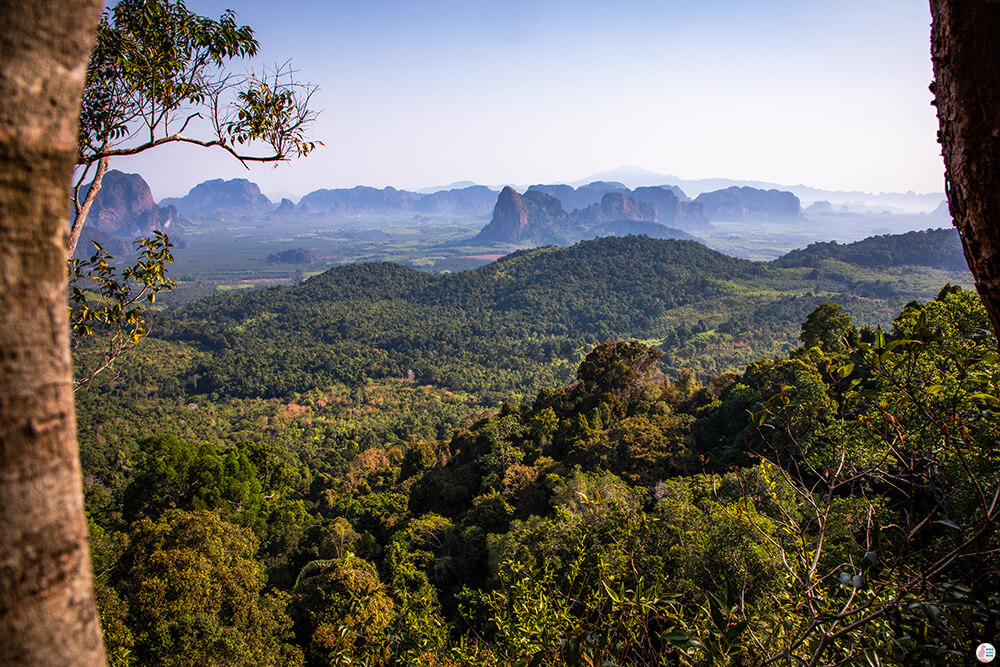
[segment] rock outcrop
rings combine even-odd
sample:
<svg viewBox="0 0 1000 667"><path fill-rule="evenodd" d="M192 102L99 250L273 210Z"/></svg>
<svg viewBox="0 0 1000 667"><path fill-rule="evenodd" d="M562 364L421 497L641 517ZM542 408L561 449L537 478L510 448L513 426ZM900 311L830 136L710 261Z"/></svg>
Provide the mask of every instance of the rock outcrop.
<svg viewBox="0 0 1000 667"><path fill-rule="evenodd" d="M799 199L791 192L775 190L762 190L754 188L733 186L725 189L712 192L703 193L696 198L694 202L703 204L705 216L711 221L748 222L796 222L803 218Z"/></svg>
<svg viewBox="0 0 1000 667"><path fill-rule="evenodd" d="M293 202L287 198L283 198L277 208L273 211L273 215L279 217L286 217L292 215L296 210Z"/></svg>
<svg viewBox="0 0 1000 667"><path fill-rule="evenodd" d="M526 239L525 231L528 227L528 210L523 197L512 188L507 185L500 193L496 202L491 220L475 239L477 241L492 242L516 243Z"/></svg>
<svg viewBox="0 0 1000 667"><path fill-rule="evenodd" d="M155 230L168 230L174 222L180 218L177 209L171 206L161 207L156 204L148 185L139 174L126 174L117 170L109 170L104 176L101 188L88 215L85 226L109 235L132 238L149 235ZM84 190L89 190L89 184Z"/></svg>
<svg viewBox="0 0 1000 667"><path fill-rule="evenodd" d="M621 183L615 182L598 181L576 188L562 184L550 185L540 184L529 187L528 191L540 191L558 199L567 212L586 208L594 204L598 204L606 194L614 192L621 193L627 196L631 193L628 188Z"/></svg>
<svg viewBox="0 0 1000 667"><path fill-rule="evenodd" d="M246 179L234 179L227 181L220 179L214 179L199 184L192 188L186 196L179 198L170 198L162 200L160 205L174 205L181 214L189 216L214 216L222 212L237 214L263 215L271 211L272 204L268 198L262 194L256 184Z"/></svg>
<svg viewBox="0 0 1000 667"><path fill-rule="evenodd" d="M574 211L573 216L580 224L586 227L591 227L599 224L618 221L638 221L655 223L657 219L656 207L648 203L640 202L617 191L606 193L599 203L592 204L585 208Z"/></svg>
<svg viewBox="0 0 1000 667"><path fill-rule="evenodd" d="M605 221L611 218L598 213L600 205L609 194L620 195L623 199L616 198L612 201L632 200L641 205L650 205L654 208L651 215L646 209L641 216L635 217L628 212L623 219L637 220L641 219L681 228L697 229L706 227L708 222L704 215L702 204L691 201L678 186L639 187L632 191L621 183L598 181L578 188L563 184L545 185L532 185L528 190L543 192L558 199L567 211L572 211L588 224L593 224L600 219Z"/></svg>
<svg viewBox="0 0 1000 667"><path fill-rule="evenodd" d="M567 214L559 200L543 192L536 190L529 190L522 195L517 193L513 188L508 186L503 189L498 197L490 223L471 241L475 243L520 243L529 242L542 244L555 243L570 243L583 238L584 228Z"/></svg>
<svg viewBox="0 0 1000 667"><path fill-rule="evenodd" d="M530 189L522 195L510 187L505 187L498 197L490 223L470 243L545 244L568 245L579 241L602 236L646 235L655 238L693 239L693 237L678 229L656 223L656 209L653 204L640 202L618 191L606 191L600 201L568 214L558 199L539 189Z"/></svg>
<svg viewBox="0 0 1000 667"><path fill-rule="evenodd" d="M681 228L694 229L707 227L708 221L704 215L703 204L692 201L676 186L648 186L636 188L631 195L635 200L655 206L656 212L656 221L664 225Z"/></svg>

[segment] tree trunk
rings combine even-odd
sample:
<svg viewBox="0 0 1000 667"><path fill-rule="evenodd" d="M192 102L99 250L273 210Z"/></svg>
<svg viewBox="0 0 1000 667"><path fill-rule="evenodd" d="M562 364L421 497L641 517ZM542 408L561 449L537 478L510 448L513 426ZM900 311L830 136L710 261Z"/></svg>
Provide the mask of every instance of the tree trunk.
<svg viewBox="0 0 1000 667"><path fill-rule="evenodd" d="M61 0L0 0L0 665L105 665L92 587L76 437L68 327L65 253L70 186L76 150L78 113L88 56L101 6L100 0L65 2Z"/></svg>
<svg viewBox="0 0 1000 667"><path fill-rule="evenodd" d="M96 172L87 193L82 202L78 201L74 192L74 201L75 215L68 238L66 256L67 260L72 259L91 208L101 188L102 183L109 166L109 158L103 157L98 160Z"/></svg>
<svg viewBox="0 0 1000 667"><path fill-rule="evenodd" d="M946 189L951 214L961 237L966 258L996 333L1000 335L1000 3L995 0L930 0L932 19L932 57L935 79L932 85L940 126L939 137L945 164Z"/></svg>

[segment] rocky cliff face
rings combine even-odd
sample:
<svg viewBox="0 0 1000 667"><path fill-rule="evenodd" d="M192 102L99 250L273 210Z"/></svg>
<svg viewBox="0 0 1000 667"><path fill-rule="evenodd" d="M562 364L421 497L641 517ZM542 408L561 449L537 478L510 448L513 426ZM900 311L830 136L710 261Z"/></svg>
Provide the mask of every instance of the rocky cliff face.
<svg viewBox="0 0 1000 667"><path fill-rule="evenodd" d="M598 181L576 188L564 184L549 185L541 184L532 186L527 190L543 192L558 199L566 211L574 211L578 209L584 209L594 204L599 204L604 196L609 193L616 192L627 196L631 193L626 186L617 182Z"/></svg>
<svg viewBox="0 0 1000 667"><path fill-rule="evenodd" d="M587 225L615 219L656 222L674 227L695 229L705 227L708 223L704 215L702 203L693 202L676 186L641 187L631 191L621 183L599 181L577 188L562 184L530 186L529 191L540 191L559 199L566 210L570 211ZM607 195L615 195L609 202L635 201L639 207L629 211L622 210L617 214L625 217L616 218L614 213L606 214L600 210ZM645 205L653 206L652 214Z"/></svg>
<svg viewBox="0 0 1000 667"><path fill-rule="evenodd" d="M543 244L560 244L571 243L583 238L584 228L565 211L559 200L541 191L529 190L521 195L508 186L503 189L498 198L491 221L472 242L493 243L520 243L529 242Z"/></svg>
<svg viewBox="0 0 1000 667"><path fill-rule="evenodd" d="M694 201L703 205L705 215L709 220L739 222L792 222L800 220L802 216L800 201L795 195L789 192L776 190L764 190L748 187L734 187L701 194Z"/></svg>
<svg viewBox="0 0 1000 667"><path fill-rule="evenodd" d="M495 242L512 243L517 243L525 239L526 235L525 231L528 227L528 208L523 197L512 188L508 186L503 188L498 197L494 209L492 219L474 240L491 243Z"/></svg>
<svg viewBox="0 0 1000 667"><path fill-rule="evenodd" d="M224 211L236 214L253 214L262 215L268 213L272 207L270 200L261 193L257 185L246 179L233 179L226 182L219 178L198 184L183 198L169 198L161 201L161 206L174 205L183 215L194 216L212 216Z"/></svg>
<svg viewBox="0 0 1000 667"><path fill-rule="evenodd" d="M656 209L653 204L640 202L617 191L606 191L600 201L568 215L558 199L539 189L530 189L521 195L507 186L499 195L491 222L473 239L472 243L528 243L565 245L599 236L641 234L657 238L693 238L681 231L656 223Z"/></svg>
<svg viewBox="0 0 1000 667"><path fill-rule="evenodd" d="M692 201L676 186L657 186L655 187L640 187L635 189L631 195L635 200L655 206L656 210L656 220L661 224L674 227L694 229L707 226L708 222L704 215L702 203Z"/></svg>
<svg viewBox="0 0 1000 667"><path fill-rule="evenodd" d="M154 230L168 230L172 224L180 218L177 209L171 206L161 207L154 202L149 186L139 174L126 174L117 170L109 170L104 176L101 189L96 198L86 221L85 229L89 227L102 233L122 237L131 237L148 236Z"/></svg>
<svg viewBox="0 0 1000 667"><path fill-rule="evenodd" d="M634 199L616 191L617 192L607 192L602 198L600 202L574 212L573 217L583 225L588 227L603 223L619 221L657 222L657 214L656 207L651 204L639 202Z"/></svg>

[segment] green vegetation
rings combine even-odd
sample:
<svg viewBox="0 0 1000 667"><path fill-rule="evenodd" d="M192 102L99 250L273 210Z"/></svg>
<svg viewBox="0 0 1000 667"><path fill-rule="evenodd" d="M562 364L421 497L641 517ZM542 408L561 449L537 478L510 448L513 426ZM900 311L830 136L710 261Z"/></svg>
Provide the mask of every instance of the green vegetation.
<svg viewBox="0 0 1000 667"><path fill-rule="evenodd" d="M125 267L119 272L108 252L95 241L95 253L87 259L70 259L68 263L70 303L69 317L72 334L72 348L77 351L75 360L77 369L75 385L76 389L86 386L100 373L109 368L120 358L132 350L148 333L148 325L145 319L144 304L154 304L156 294L173 290L175 282L166 276L166 264L172 263L171 244L167 236L160 232L156 232L149 238L136 240L138 257L133 265ZM81 348L81 342L99 333L97 341L90 339L90 345Z"/></svg>
<svg viewBox="0 0 1000 667"><path fill-rule="evenodd" d="M799 322L824 299L840 302L862 324L886 323L910 299L931 297L943 283L968 281L968 274L937 271L938 284L932 286L926 269L901 269L890 285L879 270L849 267L835 276L812 277L810 268L784 268L727 257L696 243L630 237L584 242L569 248L546 248L516 252L477 270L435 276L389 263L352 264L330 270L299 285L217 295L156 319L153 331L162 340L196 347L200 358L160 382L173 396L215 395L233 398L282 397L340 383L351 385L370 379L407 377L411 370L419 383L496 396L527 395L543 386L567 382L588 348L602 340L627 337L659 341L669 373L688 368L705 375L741 367L762 355L784 352L794 346Z"/></svg>
<svg viewBox="0 0 1000 667"><path fill-rule="evenodd" d="M89 503L107 641L118 664L172 664L180 650L210 663L293 664L755 664L762 661L885 664L963 664L975 642L995 631L1000 614L997 517L1000 360L976 295L949 287L928 304L910 303L887 330L857 329L839 307L823 304L802 325L804 346L702 384L689 373L669 381L660 368L661 353L638 342L600 344L580 363L574 383L466 422L450 435L379 442L343 454L336 474L303 466L301 441L277 445L269 434L240 443L157 437L143 439L117 486L92 484ZM438 393L401 382L395 392ZM394 395L387 386L369 385L366 391ZM331 397L312 394L310 408ZM361 409L343 392L341 405Z"/></svg>
<svg viewBox="0 0 1000 667"><path fill-rule="evenodd" d="M899 269L902 289L888 299L857 294L858 277L876 275L831 255L854 276L830 281L844 291L807 291L809 267L782 268L722 256L694 243L625 238L519 252L472 272L437 276L390 264L341 266L297 285L221 295L155 316L153 333L128 362L78 396L79 428L102 624L113 665L172 664L182 658L206 664L526 665L889 664L965 664L975 643L1000 631L999 512L1000 357L977 295L950 285L922 304L924 269Z"/></svg>

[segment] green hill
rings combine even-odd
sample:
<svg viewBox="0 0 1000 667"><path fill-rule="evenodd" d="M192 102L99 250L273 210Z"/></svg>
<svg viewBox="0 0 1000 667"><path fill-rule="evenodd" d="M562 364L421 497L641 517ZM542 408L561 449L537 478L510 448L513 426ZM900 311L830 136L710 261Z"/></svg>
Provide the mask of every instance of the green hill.
<svg viewBox="0 0 1000 667"><path fill-rule="evenodd" d="M463 273L432 275L389 263L356 264L335 268L295 286L216 295L164 316L153 328L160 339L193 346L204 353L200 362L181 370L174 382L184 393L252 397L279 397L334 383L358 383L370 378L414 376L418 382L462 390L522 395L543 386L566 382L587 348L603 340L629 337L648 341L664 350L667 371L689 367L706 376L739 367L761 356L777 354L797 344L799 322L823 300L839 302L862 324L886 323L909 299L933 297L944 283L968 281L965 273L903 267L894 268L843 265L840 272L790 268L728 257L695 242L625 237L586 241L567 248L548 247L516 252L494 263Z"/></svg>
<svg viewBox="0 0 1000 667"><path fill-rule="evenodd" d="M841 245L836 242L814 243L803 249L792 251L774 261L774 265L781 267L819 267L824 260L835 260L869 268L899 266L922 266L962 272L967 266L958 233L952 228L909 232L903 234L874 236L853 243Z"/></svg>

